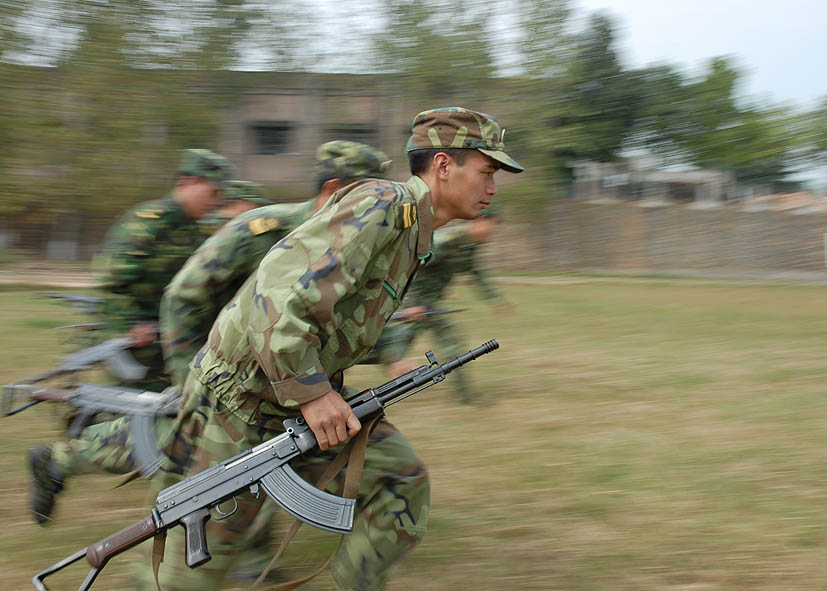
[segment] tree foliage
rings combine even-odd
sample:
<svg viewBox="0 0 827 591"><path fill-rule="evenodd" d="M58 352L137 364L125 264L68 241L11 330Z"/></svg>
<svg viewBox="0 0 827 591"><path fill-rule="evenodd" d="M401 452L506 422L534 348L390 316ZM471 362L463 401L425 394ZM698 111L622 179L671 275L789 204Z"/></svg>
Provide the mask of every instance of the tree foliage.
<svg viewBox="0 0 827 591"><path fill-rule="evenodd" d="M799 134L795 123L796 115L788 109L778 107L740 106L738 98L738 85L741 75L729 58L716 58L711 60L702 75L694 80L670 66L659 66L641 72L639 76L645 97L637 129L637 142L672 162L687 163L698 167L732 171L741 183L770 183L783 181L793 172L801 159Z"/></svg>
<svg viewBox="0 0 827 591"><path fill-rule="evenodd" d="M448 2L441 0L389 0L381 6L382 25L375 39L375 52L378 70L401 75L406 96L418 99L453 96L471 96L490 99L490 81L494 74L494 68L488 34L492 12L490 3L471 0Z"/></svg>

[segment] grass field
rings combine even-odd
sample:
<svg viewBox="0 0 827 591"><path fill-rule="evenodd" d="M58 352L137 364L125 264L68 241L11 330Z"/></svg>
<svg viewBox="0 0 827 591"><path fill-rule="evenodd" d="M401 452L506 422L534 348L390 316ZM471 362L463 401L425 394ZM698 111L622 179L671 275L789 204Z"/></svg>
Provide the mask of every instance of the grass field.
<svg viewBox="0 0 827 591"><path fill-rule="evenodd" d="M553 590L810 590L827 588L827 449L825 445L827 365L825 287L812 285L707 282L689 280L545 281L509 280L502 285L517 307L512 315L492 314L467 286L460 285L451 304L473 309L455 317L466 333L469 348L496 336L502 349L473 363L469 370L477 386L497 401L485 409L459 406L451 401L450 380L391 408L391 420L404 431L428 464L433 478L430 534L394 577L390 591ZM146 515L148 484L139 481L113 492L116 477L85 477L74 480L60 500L55 523L42 529L29 522L24 454L29 445L59 438L56 409L43 405L2 421L0 465L4 506L0 519L0 589L30 589L34 572ZM61 350L54 327L78 318L56 302L30 298L33 292L11 287L0 294L0 384L51 368ZM333 536L304 529L286 561L288 576L305 574L334 546ZM128 553L110 564L95 589L130 589ZM385 380L377 368L361 367L353 370L348 383L365 387ZM85 571L78 567L54 579L54 589L76 589ZM318 588L333 589L325 574ZM429 345L419 341L417 355Z"/></svg>

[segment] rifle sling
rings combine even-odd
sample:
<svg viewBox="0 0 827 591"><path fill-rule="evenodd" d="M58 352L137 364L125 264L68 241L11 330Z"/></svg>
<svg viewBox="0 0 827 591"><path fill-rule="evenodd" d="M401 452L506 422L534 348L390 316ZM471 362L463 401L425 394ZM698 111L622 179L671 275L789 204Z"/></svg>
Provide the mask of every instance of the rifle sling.
<svg viewBox="0 0 827 591"><path fill-rule="evenodd" d="M113 490L121 487L141 477L142 474L140 469L135 469L127 474L118 484L113 487Z"/></svg>
<svg viewBox="0 0 827 591"><path fill-rule="evenodd" d="M377 416L364 426L356 436L350 440L329 465L314 485L321 490L338 474L346 463L347 467L344 484L340 492L344 498L355 498L360 486L363 474L364 462L369 435L381 417ZM328 559L312 574L298 579L263 588L259 591L291 591L308 582L320 574L330 565L344 542L346 536L342 535L336 547ZM303 523L301 520L296 519L292 525L274 556L248 591L254 591L263 581L281 557Z"/></svg>
<svg viewBox="0 0 827 591"><path fill-rule="evenodd" d="M165 548L166 536L166 531L164 530L155 535L153 542L152 559L153 572L156 585L157 591L161 591L159 580L159 571L160 565L163 560Z"/></svg>

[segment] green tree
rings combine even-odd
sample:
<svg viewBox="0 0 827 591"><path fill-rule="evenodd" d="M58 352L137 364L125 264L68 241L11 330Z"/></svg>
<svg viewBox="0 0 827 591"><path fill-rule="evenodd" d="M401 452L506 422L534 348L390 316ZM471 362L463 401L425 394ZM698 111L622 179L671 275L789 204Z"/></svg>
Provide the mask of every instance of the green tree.
<svg viewBox="0 0 827 591"><path fill-rule="evenodd" d="M515 99L513 103L517 110L515 124L510 136L517 146L519 155L539 179L541 184L548 180L558 180L564 167L557 150L565 150L574 143L570 128L564 129L558 124L568 108L565 102L565 76L573 51L574 40L567 31L570 14L569 0L529 0L515 3L513 9L516 20L517 38L514 49L519 54L520 71L513 81ZM535 191L539 195L548 196L548 192Z"/></svg>
<svg viewBox="0 0 827 591"><path fill-rule="evenodd" d="M588 27L577 36L572 57L564 73L564 94L562 114L555 123L561 128L571 127L569 135L573 140L564 152L560 152L560 157L608 162L616 159L637 116L641 99L637 77L621 67L615 48L614 24L608 16L598 13L590 15Z"/></svg>
<svg viewBox="0 0 827 591"><path fill-rule="evenodd" d="M570 8L566 1L535 0L520 4L518 15L522 37L519 45L522 57L523 71L518 82L523 106L520 119L532 126L526 132L535 164L550 180L569 181L569 166L572 161L586 159L606 162L616 159L636 118L640 96L634 74L624 71L616 54L614 26L611 20L603 14L592 14L584 31L570 34Z"/></svg>
<svg viewBox="0 0 827 591"><path fill-rule="evenodd" d="M711 59L703 76L694 80L686 77L673 67L666 65L643 70L639 76L644 99L637 125L637 142L670 162L691 164L699 167L732 171L741 183L776 183L785 181L800 160L796 127L796 114L781 107L739 106L738 99L739 72L728 57Z"/></svg>
<svg viewBox="0 0 827 591"><path fill-rule="evenodd" d="M406 96L416 99L431 99L455 96L486 100L493 96L491 84L494 71L488 32L492 11L490 3L471 0L448 2L436 0L388 0L381 9L382 26L374 41L377 70L400 75Z"/></svg>
<svg viewBox="0 0 827 591"><path fill-rule="evenodd" d="M827 166L827 95L821 99L819 104L815 109L799 114L796 120L798 133L797 137L799 146L803 153L802 157L813 166L822 167Z"/></svg>

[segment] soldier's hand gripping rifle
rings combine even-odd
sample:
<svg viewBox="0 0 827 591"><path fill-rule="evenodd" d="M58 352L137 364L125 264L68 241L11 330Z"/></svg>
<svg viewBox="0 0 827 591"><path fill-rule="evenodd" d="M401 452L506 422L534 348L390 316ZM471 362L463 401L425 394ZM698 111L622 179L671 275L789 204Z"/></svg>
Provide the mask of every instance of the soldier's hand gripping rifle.
<svg viewBox="0 0 827 591"><path fill-rule="evenodd" d="M207 545L205 525L210 518L211 508L226 516L219 508L220 504L247 490L257 496L261 489L283 509L297 518L319 528L342 534L352 533L355 501L330 494L308 484L288 465L292 459L315 448L318 443L302 417L283 421L286 432L188 478L160 492L155 506L148 517L56 563L33 577L34 587L40 591L48 591L43 579L85 557L92 568L78 590L87 591L111 558L155 536L164 535L167 529L180 524L185 528L186 564L193 569L211 560ZM499 347L497 340L492 340L444 364L439 364L431 351L427 352L428 365L423 365L376 388L365 390L347 401L360 420L383 414L386 407L444 380L445 376L453 370Z"/></svg>

